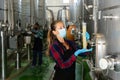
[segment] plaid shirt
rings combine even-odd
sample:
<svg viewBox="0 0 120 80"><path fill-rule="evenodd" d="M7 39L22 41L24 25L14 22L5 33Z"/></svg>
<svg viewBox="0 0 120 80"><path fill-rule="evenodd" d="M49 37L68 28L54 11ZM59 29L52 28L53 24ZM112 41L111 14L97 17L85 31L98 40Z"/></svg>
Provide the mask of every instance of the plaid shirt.
<svg viewBox="0 0 120 80"><path fill-rule="evenodd" d="M35 37L38 38L43 39L43 30L34 30L33 28L32 32L33 32Z"/></svg>
<svg viewBox="0 0 120 80"><path fill-rule="evenodd" d="M66 59L64 59L64 55L66 54L64 48L64 47L57 39L50 47L50 54L55 61L56 62L56 66L60 67L62 69L68 68L76 61L76 57L75 57L74 53L77 49L76 45L74 44L76 43L71 42L73 41L65 40L69 45L70 46L69 50L73 50L72 54Z"/></svg>
<svg viewBox="0 0 120 80"><path fill-rule="evenodd" d="M43 46L42 43L43 35L43 31L41 30L34 30L33 28L32 32L34 33L34 45L33 50L41 51Z"/></svg>

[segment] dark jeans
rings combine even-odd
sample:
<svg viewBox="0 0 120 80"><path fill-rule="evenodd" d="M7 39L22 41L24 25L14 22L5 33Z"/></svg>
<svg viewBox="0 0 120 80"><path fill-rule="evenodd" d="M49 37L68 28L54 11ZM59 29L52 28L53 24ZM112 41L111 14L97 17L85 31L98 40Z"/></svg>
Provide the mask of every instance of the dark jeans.
<svg viewBox="0 0 120 80"><path fill-rule="evenodd" d="M55 72L53 80L75 80L75 68L73 64L73 67L65 69L55 69Z"/></svg>
<svg viewBox="0 0 120 80"><path fill-rule="evenodd" d="M73 72L74 73L70 72L64 71L65 72L57 71L56 70L53 80L75 80L75 73Z"/></svg>
<svg viewBox="0 0 120 80"><path fill-rule="evenodd" d="M38 64L39 65L43 64L42 63L42 52L40 51L33 50L33 56L32 65L35 66L36 66L37 62ZM37 61L37 60L38 60L39 61Z"/></svg>

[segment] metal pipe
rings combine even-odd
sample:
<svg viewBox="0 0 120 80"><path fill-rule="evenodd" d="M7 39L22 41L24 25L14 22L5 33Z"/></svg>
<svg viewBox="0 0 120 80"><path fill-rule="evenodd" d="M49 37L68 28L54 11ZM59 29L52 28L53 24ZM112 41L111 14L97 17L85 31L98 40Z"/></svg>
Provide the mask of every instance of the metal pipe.
<svg viewBox="0 0 120 80"><path fill-rule="evenodd" d="M10 31L12 36L13 36L14 32L14 4L13 0L8 0L8 16L9 28Z"/></svg>
<svg viewBox="0 0 120 80"><path fill-rule="evenodd" d="M44 3L43 8L43 17L44 15L43 19L44 17L43 22L43 27L45 27L46 19L46 2L45 4L46 0L43 0L43 5Z"/></svg>
<svg viewBox="0 0 120 80"><path fill-rule="evenodd" d="M20 64L19 53L17 51L17 71L20 67Z"/></svg>
<svg viewBox="0 0 120 80"><path fill-rule="evenodd" d="M11 24L12 30L12 36L14 33L14 4L13 0L9 2L11 2L11 18L12 24L11 22L12 26Z"/></svg>
<svg viewBox="0 0 120 80"><path fill-rule="evenodd" d="M7 3L8 5L8 0L4 0L4 22L5 24L8 19L8 14L7 16L8 10L7 12L8 7Z"/></svg>
<svg viewBox="0 0 120 80"><path fill-rule="evenodd" d="M19 18L23 17L22 16L22 0L19 0L18 2L19 6L19 10L18 15L19 13Z"/></svg>
<svg viewBox="0 0 120 80"><path fill-rule="evenodd" d="M46 9L46 20L47 28L50 29L50 27L51 23L55 20L54 19L53 11L47 8Z"/></svg>
<svg viewBox="0 0 120 80"><path fill-rule="evenodd" d="M39 0L37 0L33 3L35 3L35 17L36 19L39 18ZM35 21L38 22L38 20Z"/></svg>
<svg viewBox="0 0 120 80"><path fill-rule="evenodd" d="M45 7L62 7L67 6L65 7L70 7L70 5L48 5ZM40 5L39 7L41 7Z"/></svg>
<svg viewBox="0 0 120 80"><path fill-rule="evenodd" d="M9 28L9 32L11 29L11 11L10 4L10 0L8 0L8 18Z"/></svg>
<svg viewBox="0 0 120 80"><path fill-rule="evenodd" d="M30 0L30 22L33 26L34 22L34 11L35 13L34 8L34 0Z"/></svg>
<svg viewBox="0 0 120 80"><path fill-rule="evenodd" d="M28 48L28 61L30 61L30 44L27 44Z"/></svg>
<svg viewBox="0 0 120 80"><path fill-rule="evenodd" d="M84 8L85 2L86 1L82 0L82 22L84 22L84 10L85 12Z"/></svg>
<svg viewBox="0 0 120 80"><path fill-rule="evenodd" d="M97 33L97 19L98 7L98 0L93 0L93 15L94 27L94 33Z"/></svg>
<svg viewBox="0 0 120 80"><path fill-rule="evenodd" d="M2 80L5 80L6 76L6 64L5 61L6 63L5 59L6 61L5 56L5 50L4 37L4 31L1 31L1 41L2 53Z"/></svg>
<svg viewBox="0 0 120 80"><path fill-rule="evenodd" d="M113 5L115 6L111 6L103 9L98 9L101 11L105 11L113 9L120 8L120 5Z"/></svg>

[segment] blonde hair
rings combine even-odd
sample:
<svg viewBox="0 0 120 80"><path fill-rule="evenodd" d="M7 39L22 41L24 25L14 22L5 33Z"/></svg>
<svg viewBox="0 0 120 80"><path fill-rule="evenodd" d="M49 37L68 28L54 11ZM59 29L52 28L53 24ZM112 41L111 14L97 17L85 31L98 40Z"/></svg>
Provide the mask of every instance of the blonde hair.
<svg viewBox="0 0 120 80"><path fill-rule="evenodd" d="M47 50L46 55L49 55L49 51L51 51L49 49L51 44L53 44L53 43L56 38L56 36L51 32L54 31L56 28L55 24L56 25L58 23L64 23L60 20L58 20L54 21L51 25L51 29L48 31L47 38L48 47Z"/></svg>

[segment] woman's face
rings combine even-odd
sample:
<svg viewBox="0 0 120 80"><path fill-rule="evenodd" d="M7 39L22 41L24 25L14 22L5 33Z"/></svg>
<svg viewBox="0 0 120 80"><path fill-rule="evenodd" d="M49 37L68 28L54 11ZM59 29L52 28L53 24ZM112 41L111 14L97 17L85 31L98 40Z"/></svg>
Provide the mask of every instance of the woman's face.
<svg viewBox="0 0 120 80"><path fill-rule="evenodd" d="M64 28L64 26L62 22L60 22L55 25L56 26L55 31L57 31Z"/></svg>
<svg viewBox="0 0 120 80"><path fill-rule="evenodd" d="M60 22L56 24L55 27L55 31L53 31L53 34L56 35L60 34L59 31L59 30L64 29L64 24L61 22Z"/></svg>

